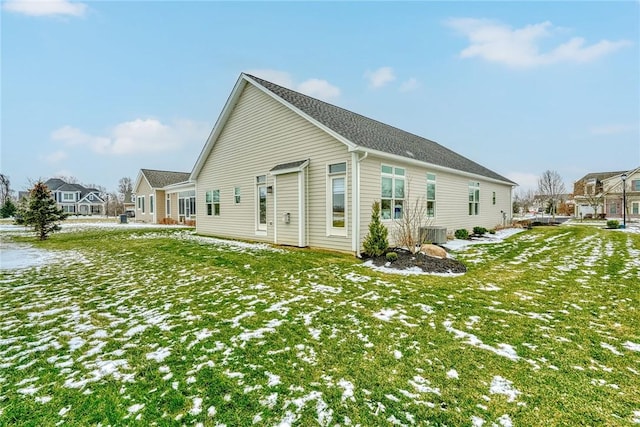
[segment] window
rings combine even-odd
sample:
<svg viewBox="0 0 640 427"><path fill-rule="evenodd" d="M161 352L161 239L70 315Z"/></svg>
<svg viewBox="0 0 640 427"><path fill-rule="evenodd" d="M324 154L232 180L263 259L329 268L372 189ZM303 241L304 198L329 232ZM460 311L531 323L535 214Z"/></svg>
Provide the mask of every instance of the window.
<svg viewBox="0 0 640 427"><path fill-rule="evenodd" d="M145 211L145 209L144 196L138 196L137 198L138 208L143 214Z"/></svg>
<svg viewBox="0 0 640 427"><path fill-rule="evenodd" d="M631 191L640 191L640 180L632 180L631 183Z"/></svg>
<svg viewBox="0 0 640 427"><path fill-rule="evenodd" d="M154 213L154 197L153 195L149 195L149 211L150 213Z"/></svg>
<svg viewBox="0 0 640 427"><path fill-rule="evenodd" d="M495 205L496 205L496 193L494 190L492 193L492 204Z"/></svg>
<svg viewBox="0 0 640 427"><path fill-rule="evenodd" d="M436 193L436 174L427 173L427 180L426 203L426 209L427 209L426 213L427 217L431 218L435 217Z"/></svg>
<svg viewBox="0 0 640 427"><path fill-rule="evenodd" d="M405 170L401 168L383 165L382 164L381 171L382 176L381 181L381 219L398 219L402 217L403 213L403 209L405 185Z"/></svg>
<svg viewBox="0 0 640 427"><path fill-rule="evenodd" d="M214 215L215 216L220 216L220 190L214 190L206 192L206 201L205 199L207 210L207 215L210 216Z"/></svg>
<svg viewBox="0 0 640 427"><path fill-rule="evenodd" d="M75 201L75 194L73 193L63 193L63 201Z"/></svg>
<svg viewBox="0 0 640 427"><path fill-rule="evenodd" d="M632 214L635 215L639 215L640 213L640 202L633 202L632 205Z"/></svg>
<svg viewBox="0 0 640 427"><path fill-rule="evenodd" d="M469 196L469 215L479 215L479 204L480 186L480 182L469 182L469 186L468 190Z"/></svg>
<svg viewBox="0 0 640 427"><path fill-rule="evenodd" d="M346 235L346 225L347 221L346 212L346 162L333 164L328 165L328 200L327 202L328 234Z"/></svg>
<svg viewBox="0 0 640 427"><path fill-rule="evenodd" d="M613 203L609 204L609 214L617 214L617 205L616 203Z"/></svg>
<svg viewBox="0 0 640 427"><path fill-rule="evenodd" d="M234 200L235 204L239 204L241 200L240 191L240 187L235 187L234 190Z"/></svg>
<svg viewBox="0 0 640 427"><path fill-rule="evenodd" d="M168 216L168 218L171 214L171 199L170 201L171 196L169 195L167 195L166 200L166 216Z"/></svg>
<svg viewBox="0 0 640 427"><path fill-rule="evenodd" d="M195 189L190 191L184 191L178 193L178 197L179 215L188 218L195 216L196 212L196 200Z"/></svg>
<svg viewBox="0 0 640 427"><path fill-rule="evenodd" d="M256 176L257 194L256 208L257 224L257 230L266 231L267 227L267 194L266 175Z"/></svg>

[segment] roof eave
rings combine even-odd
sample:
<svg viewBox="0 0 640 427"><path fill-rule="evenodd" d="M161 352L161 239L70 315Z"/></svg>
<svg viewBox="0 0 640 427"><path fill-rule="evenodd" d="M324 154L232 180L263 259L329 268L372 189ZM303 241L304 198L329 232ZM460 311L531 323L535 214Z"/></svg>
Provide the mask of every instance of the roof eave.
<svg viewBox="0 0 640 427"><path fill-rule="evenodd" d="M512 181L506 180L501 180L483 175L473 173L438 165L431 163L394 154L378 150L358 146L349 149L350 152L367 153L371 155L388 159L394 161L399 161L418 166L431 168L432 169L472 178L484 180L512 186L518 186L518 184Z"/></svg>

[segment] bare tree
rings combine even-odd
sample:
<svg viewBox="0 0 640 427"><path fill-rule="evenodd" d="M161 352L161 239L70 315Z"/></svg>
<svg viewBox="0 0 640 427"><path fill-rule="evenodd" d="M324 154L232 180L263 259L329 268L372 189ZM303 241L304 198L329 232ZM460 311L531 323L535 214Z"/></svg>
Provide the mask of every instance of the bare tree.
<svg viewBox="0 0 640 427"><path fill-rule="evenodd" d="M566 189L561 177L557 171L546 170L538 180L538 189L539 195L543 197L550 202L551 206L550 211L553 219L555 218L556 208L556 203L559 199L559 195L566 193Z"/></svg>
<svg viewBox="0 0 640 427"><path fill-rule="evenodd" d="M0 174L0 206L3 206L7 200L11 198L11 194L12 192L10 188L10 181L9 177L1 173Z"/></svg>
<svg viewBox="0 0 640 427"><path fill-rule="evenodd" d="M513 213L523 214L529 211L533 204L535 197L535 193L531 188L526 190L518 190L514 196L514 200Z"/></svg>
<svg viewBox="0 0 640 427"><path fill-rule="evenodd" d="M405 204L403 209L402 216L398 219L394 220L394 226L392 230L392 235L396 245L405 247L414 254L420 251L423 237L420 229L433 222L431 218L427 217L427 211L426 200L421 197L416 198L412 205L410 202L411 198L408 184L405 194Z"/></svg>
<svg viewBox="0 0 640 427"><path fill-rule="evenodd" d="M133 189L133 184L131 178L127 177L124 177L119 180L118 185L118 191L121 196L120 200L124 202L131 202L131 196Z"/></svg>
<svg viewBox="0 0 640 427"><path fill-rule="evenodd" d="M57 175L53 177L56 178L60 179L66 183L71 184L80 184L80 183L79 179L74 176Z"/></svg>

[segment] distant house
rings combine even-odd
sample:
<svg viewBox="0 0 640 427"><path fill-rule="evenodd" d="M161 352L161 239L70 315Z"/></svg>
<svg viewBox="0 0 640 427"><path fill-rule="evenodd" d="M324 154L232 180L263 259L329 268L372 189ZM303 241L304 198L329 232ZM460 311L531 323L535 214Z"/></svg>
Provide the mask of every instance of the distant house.
<svg viewBox="0 0 640 427"><path fill-rule="evenodd" d="M602 184L604 196L604 204L607 217L612 218L619 218L623 217L623 196L626 196L626 215L627 219L640 219L640 167L632 170L618 173L602 180ZM625 194L623 194L623 184L622 175L626 175L625 182Z"/></svg>
<svg viewBox="0 0 640 427"><path fill-rule="evenodd" d="M613 172L594 172L586 174L585 176L574 182L573 195L573 199L575 204L574 213L576 217L606 216L605 207L605 201L606 193L603 187L603 181L612 177L621 175L624 171L615 171Z"/></svg>
<svg viewBox="0 0 640 427"><path fill-rule="evenodd" d="M460 227L470 230L475 226L493 228L511 220L513 190L517 183L432 141L247 74L241 73L191 173L190 180L196 183L197 233L304 247L308 246L359 253L370 221L372 202L380 201L382 222L389 228L392 243L397 220L418 205L424 207L424 224L445 227L449 234Z"/></svg>
<svg viewBox="0 0 640 427"><path fill-rule="evenodd" d="M94 188L88 188L79 184L68 183L59 178L51 178L44 183L52 193L52 195L59 208L62 208L64 212L74 215L103 215L105 212L105 201L102 196L100 191Z"/></svg>
<svg viewBox="0 0 640 427"><path fill-rule="evenodd" d="M140 169L133 188L133 200L136 221L152 223L183 223L194 221L196 212L195 184L188 181L191 173L146 169Z"/></svg>

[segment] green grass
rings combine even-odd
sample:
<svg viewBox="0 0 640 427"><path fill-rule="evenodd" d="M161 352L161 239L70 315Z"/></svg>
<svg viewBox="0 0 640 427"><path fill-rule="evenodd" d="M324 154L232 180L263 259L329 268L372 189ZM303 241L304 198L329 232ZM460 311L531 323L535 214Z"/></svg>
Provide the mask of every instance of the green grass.
<svg viewBox="0 0 640 427"><path fill-rule="evenodd" d="M640 235L574 226L533 229L496 244L474 246L456 254L469 268L463 276L395 276L372 271L350 256L320 251L233 246L199 238L189 231L167 229L128 231L100 230L56 234L43 243L5 233L3 240L23 241L60 254L59 261L27 270L0 270L0 425L123 425L192 425L348 425L471 425L473 420L522 426L575 425L628 425L640 419ZM505 394L490 392L500 383Z"/></svg>

